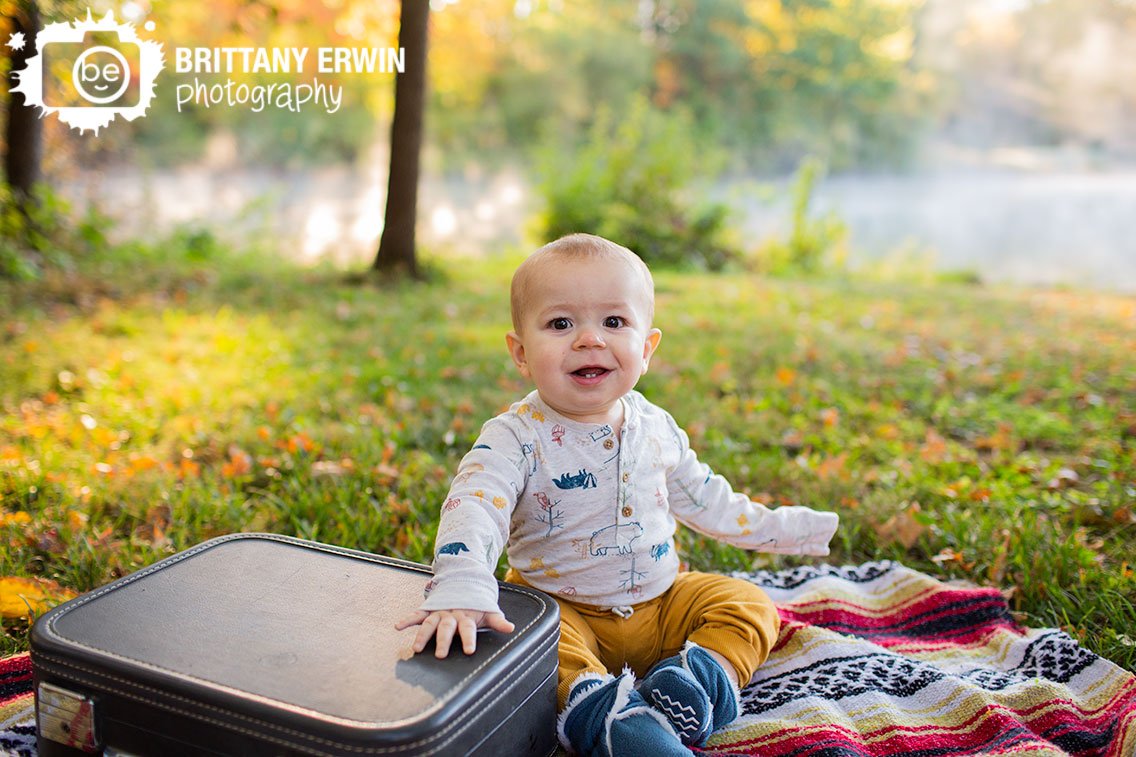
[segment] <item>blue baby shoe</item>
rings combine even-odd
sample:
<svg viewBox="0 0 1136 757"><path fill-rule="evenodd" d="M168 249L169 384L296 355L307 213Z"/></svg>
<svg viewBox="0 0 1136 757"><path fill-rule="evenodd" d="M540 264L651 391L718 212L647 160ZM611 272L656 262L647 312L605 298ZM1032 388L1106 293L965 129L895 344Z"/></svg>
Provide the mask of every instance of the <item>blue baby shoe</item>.
<svg viewBox="0 0 1136 757"><path fill-rule="evenodd" d="M664 715L685 745L701 745L715 731L736 719L740 711L739 694L720 664L703 648L689 642L680 654L661 661L654 666L640 684L639 691L650 705Z"/></svg>
<svg viewBox="0 0 1136 757"><path fill-rule="evenodd" d="M584 675L571 691L567 706L558 719L558 734L563 745L571 751L586 757L677 757L694 755L683 744L664 716L651 708L635 688L633 674L625 671L621 677Z"/></svg>

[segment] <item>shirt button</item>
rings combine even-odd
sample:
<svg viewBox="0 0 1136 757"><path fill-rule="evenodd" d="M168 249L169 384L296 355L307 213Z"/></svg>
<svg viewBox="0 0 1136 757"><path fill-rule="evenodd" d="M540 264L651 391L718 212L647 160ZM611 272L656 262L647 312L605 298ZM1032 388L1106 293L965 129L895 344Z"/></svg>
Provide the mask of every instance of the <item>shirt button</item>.
<svg viewBox="0 0 1136 757"><path fill-rule="evenodd" d="M629 472L624 472L622 475L622 481L625 483L629 481L630 477L630 476Z"/></svg>
<svg viewBox="0 0 1136 757"><path fill-rule="evenodd" d="M633 511L632 507L628 506L624 506L622 509L622 515L625 517L631 517Z"/></svg>
<svg viewBox="0 0 1136 757"><path fill-rule="evenodd" d="M604 441L603 445L605 449L610 450L616 445L613 440L609 438Z"/></svg>

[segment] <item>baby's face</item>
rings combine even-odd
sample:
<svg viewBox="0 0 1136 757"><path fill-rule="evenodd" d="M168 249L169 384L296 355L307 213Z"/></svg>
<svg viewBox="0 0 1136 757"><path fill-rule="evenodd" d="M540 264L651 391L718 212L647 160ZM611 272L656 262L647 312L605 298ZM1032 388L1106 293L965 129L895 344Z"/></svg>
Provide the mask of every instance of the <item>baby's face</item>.
<svg viewBox="0 0 1136 757"><path fill-rule="evenodd" d="M614 423L620 419L619 399L633 388L645 371L662 334L649 323L648 295L643 280L632 267L617 260L570 260L545 263L531 283L518 332L512 332L506 337L512 357L523 375L532 379L543 400L554 410L568 418L587 423Z"/></svg>

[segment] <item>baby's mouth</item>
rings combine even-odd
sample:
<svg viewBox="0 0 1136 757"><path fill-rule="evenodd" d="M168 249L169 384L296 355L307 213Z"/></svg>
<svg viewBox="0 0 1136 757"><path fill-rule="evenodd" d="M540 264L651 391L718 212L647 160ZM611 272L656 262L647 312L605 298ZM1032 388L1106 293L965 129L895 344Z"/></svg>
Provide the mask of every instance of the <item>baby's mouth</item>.
<svg viewBox="0 0 1136 757"><path fill-rule="evenodd" d="M595 378L610 372L609 369L596 366L587 366L574 371L573 370L573 375L588 379Z"/></svg>

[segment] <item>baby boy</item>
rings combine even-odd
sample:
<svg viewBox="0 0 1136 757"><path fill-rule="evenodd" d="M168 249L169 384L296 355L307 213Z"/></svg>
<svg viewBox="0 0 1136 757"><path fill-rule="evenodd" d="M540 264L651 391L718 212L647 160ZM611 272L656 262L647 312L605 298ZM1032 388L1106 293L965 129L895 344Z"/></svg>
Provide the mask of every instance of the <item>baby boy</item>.
<svg viewBox="0 0 1136 757"><path fill-rule="evenodd" d="M419 652L434 637L437 657L446 657L456 635L466 653L474 652L478 627L508 632L514 627L499 610L494 569L503 549L511 565L505 580L538 588L557 599L562 617L558 653L559 737L566 748L585 755L686 754L740 714L739 690L767 656L780 627L773 602L754 584L727 576L681 571L674 545L676 522L737 547L786 554L825 555L838 523L838 515L795 506L770 509L739 493L695 456L687 436L670 415L633 390L661 341L661 331L653 327L654 287L648 267L630 250L597 236L576 233L546 245L527 258L515 272L511 286L512 331L505 336L508 350L521 374L532 381L536 390L484 425L474 446L461 462L441 512L433 578L420 610L398 622L397 628L419 627L413 646Z"/></svg>

